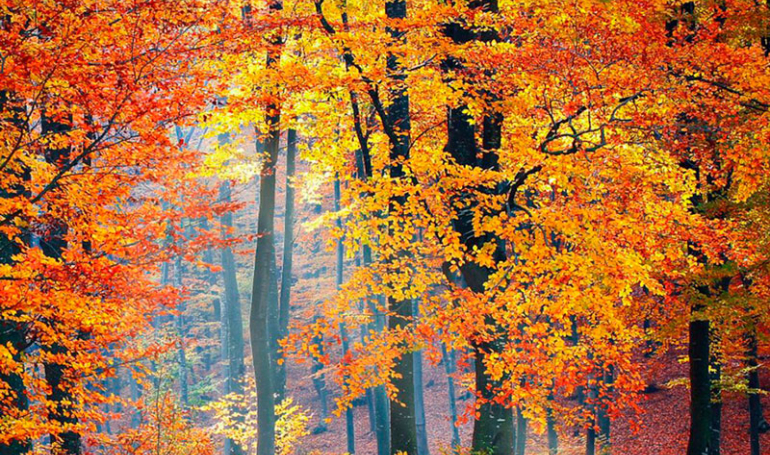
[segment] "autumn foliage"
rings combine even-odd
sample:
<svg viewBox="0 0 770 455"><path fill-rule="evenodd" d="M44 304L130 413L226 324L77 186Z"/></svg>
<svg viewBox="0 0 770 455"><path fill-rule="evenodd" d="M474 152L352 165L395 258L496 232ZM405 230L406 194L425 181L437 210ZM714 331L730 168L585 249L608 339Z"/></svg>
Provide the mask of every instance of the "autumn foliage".
<svg viewBox="0 0 770 455"><path fill-rule="evenodd" d="M446 373L472 394L453 424L473 423L471 450L523 455L528 422L535 433L547 433L551 454L557 439L611 451L611 426L635 421L651 385L650 367L674 370L677 356L689 371L667 384L690 395L687 454L718 453L722 400L749 401L752 455L758 455L762 417L760 380L768 333L769 262L770 8L762 3L741 0L680 2L651 0L500 1L185 0L181 1L33 0L0 4L0 452L214 453L220 437L230 453L293 453L308 433L309 410L293 403L290 369L309 362L319 394L332 392L337 417L347 412L349 442L354 407L363 400L398 443L403 427L400 403L415 422L415 391L404 391L421 359L436 367L457 352L460 370ZM244 332L239 292L251 297L247 356L253 357L254 390L233 358L233 331ZM387 439L373 422L381 455ZM105 436L109 422L119 422L117 434ZM164 389L161 373L174 364ZM258 217L252 212L256 180Z"/></svg>

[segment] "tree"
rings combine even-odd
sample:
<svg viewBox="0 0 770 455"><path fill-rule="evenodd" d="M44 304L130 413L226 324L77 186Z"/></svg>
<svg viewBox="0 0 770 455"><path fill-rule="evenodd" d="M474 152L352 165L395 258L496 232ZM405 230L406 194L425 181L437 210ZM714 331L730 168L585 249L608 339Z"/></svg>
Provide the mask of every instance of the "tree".
<svg viewBox="0 0 770 455"><path fill-rule="evenodd" d="M0 209L0 227L3 239L2 294L4 300L0 316L12 344L1 348L12 361L3 364L3 390L8 386L17 393L2 396L2 446L23 454L44 433L50 434L54 451L79 454L86 431L104 419L103 410L110 393L101 387L120 363L134 367L147 351L139 346L139 334L148 327L153 315L176 304L179 294L159 287L152 273L173 255L159 247L167 226L187 211L200 209L209 192L184 176L200 164L200 155L175 144L168 135L171 125L185 123L205 105L207 70L193 63L202 60L211 41L209 19L196 14L201 3L193 1L176 4L142 4L135 8L116 2L74 2L58 3L34 2L8 4L3 9L3 69L0 79L3 90L0 165L3 174ZM176 200L181 192L189 193L174 211L160 208L160 199Z"/></svg>

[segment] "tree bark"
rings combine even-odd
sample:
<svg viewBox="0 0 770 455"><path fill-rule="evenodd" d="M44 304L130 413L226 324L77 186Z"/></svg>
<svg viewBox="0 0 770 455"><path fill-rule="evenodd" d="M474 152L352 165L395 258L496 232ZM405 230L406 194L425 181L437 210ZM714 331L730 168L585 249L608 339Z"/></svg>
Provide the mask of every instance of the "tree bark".
<svg viewBox="0 0 770 455"><path fill-rule="evenodd" d="M410 455L417 455L417 434L415 413L414 356L407 353L398 359L394 368L395 376L393 384L397 390L395 398L390 402L390 450L392 454L404 452ZM409 98L404 85L406 77L398 57L392 53L387 56L387 65L389 76L395 87L391 91L391 103L388 110L385 129L389 127L396 132L395 136L390 138L390 178L395 179L403 179L405 175L402 162L409 159L410 133ZM408 300L399 300L389 295L388 306L390 316L388 320L389 331L398 332L413 322L412 302ZM386 14L389 19L405 19L407 15L407 0L388 0L385 6ZM404 206L407 200L407 195L391 196L390 211L397 213L400 207ZM389 34L395 40L401 43L405 42L404 32L390 27Z"/></svg>
<svg viewBox="0 0 770 455"><path fill-rule="evenodd" d="M0 318L0 344L13 347L15 351L12 355L11 362L23 368L24 352L27 346L27 337L25 325L18 320L21 315L17 312L8 312L4 309ZM15 372L0 373L0 382L7 384L10 395L5 402L0 403L0 421L7 419L13 419L15 415L23 415L29 407L23 375ZM13 106L9 104L15 101L13 93L6 90L0 90L0 114L8 112L9 117L0 119L0 128L9 128L18 130L21 135L23 126L21 107ZM20 244L13 241L4 235L0 234L0 264L13 264L13 256L21 252L21 247L29 244L29 231L22 232ZM0 453L11 455L21 455L29 452L33 446L29 439L22 439L0 444ZM0 190L0 198L8 199L26 196L28 190L23 184L17 187ZM11 170L16 166L10 166L4 171L20 176L23 182L28 182L31 178L29 170L24 168L17 170Z"/></svg>
<svg viewBox="0 0 770 455"><path fill-rule="evenodd" d="M448 385L448 394L450 414L450 419L452 426L452 432L451 447L455 450L459 449L461 442L457 425L457 415L456 394L454 376L456 369L456 364L453 350L448 350L445 344L441 343L442 355L444 362Z"/></svg>
<svg viewBox="0 0 770 455"><path fill-rule="evenodd" d="M286 186L284 228L283 257L279 303L279 339L285 339L288 335L293 267L293 255L294 237L293 233L295 205L295 194L293 179L295 172L295 167L297 143L297 134L296 129L292 128L287 131L286 166ZM278 377L277 394L280 400L285 396L286 380L286 362L281 362L277 367Z"/></svg>
<svg viewBox="0 0 770 455"><path fill-rule="evenodd" d="M611 434L611 422L607 410L607 405L599 402L597 412L597 421L599 429L600 454L610 454ZM606 386L608 390L611 389L614 379L614 368L611 366L603 369L603 382Z"/></svg>
<svg viewBox="0 0 770 455"><path fill-rule="evenodd" d="M78 424L78 419L74 412L74 404L76 400L68 390L71 386L67 374L68 367L62 363L51 362L44 364L44 370L47 383L51 391L46 398L53 403L53 408L49 413L49 419L59 425L71 427ZM65 238L68 228L64 220L52 219L49 224L47 235L40 240L41 249L46 256L60 260L67 246ZM81 436L76 430L71 429L57 433L51 434L51 439L59 445L59 450L55 453L65 455L79 455L81 451ZM71 124L56 121L43 114L41 129L42 135L64 134L71 130ZM68 162L71 150L68 146L63 148L49 148L45 150L45 156L46 162L58 166L63 166ZM51 346L44 346L40 348L53 355L63 357L69 354L67 347L55 341ZM48 194L55 198L56 189ZM55 327L58 321L48 321ZM61 336L71 336L69 333Z"/></svg>
<svg viewBox="0 0 770 455"><path fill-rule="evenodd" d="M338 239L336 249L336 273L335 278L337 291L341 289L344 278L344 248L343 239ZM355 435L353 409L348 407L345 414L346 422L346 430L347 452L351 455L355 454ZM341 189L340 184L339 177L335 175L334 188L334 210L339 212L340 208ZM349 351L349 342L348 335L344 321L340 326L343 354L347 355ZM336 224L339 230L342 226L341 220L337 219Z"/></svg>
<svg viewBox="0 0 770 455"><path fill-rule="evenodd" d="M558 434L555 427L555 420L552 408L549 408L548 411L546 423L547 440L548 446L548 455L557 455L558 451Z"/></svg>
<svg viewBox="0 0 770 455"><path fill-rule="evenodd" d="M186 408L189 403L188 376L188 370L185 347L186 333L184 318L184 314L186 310L186 302L182 301L179 306L177 315L175 321L177 332L180 342L177 350L177 354L179 371L180 397L183 406ZM175 263L175 287L180 290L183 288L183 270L181 257L177 256Z"/></svg>
<svg viewBox="0 0 770 455"><path fill-rule="evenodd" d="M276 185L276 165L279 152L280 132L281 106L275 103L270 103L266 106L267 136L264 146L266 156L260 173L259 192L259 212L257 226L257 244L255 256L250 317L250 338L257 393L258 409L257 413L258 427L257 455L275 455L275 377L274 370L276 353L272 351L276 334L270 332L273 327L272 320L278 312L276 308L271 308L272 294L275 288L275 235L274 228ZM283 43L282 37L277 34L270 38L272 46L267 55L266 67L272 68L278 64ZM269 10L278 11L283 8L282 0L274 0L269 5ZM247 7L246 15L250 12Z"/></svg>
<svg viewBox="0 0 770 455"><path fill-rule="evenodd" d="M521 408L517 408L517 419L515 446L515 455L525 455L526 450L527 434L527 420L523 414Z"/></svg>
<svg viewBox="0 0 770 455"><path fill-rule="evenodd" d="M482 403L478 408L478 417L474 422L472 441L472 450L481 452L486 451L491 455L514 455L514 446L518 447L517 441L519 437L514 431L513 411L493 401L494 393L491 389L493 381L488 376L484 362L486 354L483 350L477 348L475 356L475 369L476 391L481 397Z"/></svg>
<svg viewBox="0 0 770 455"><path fill-rule="evenodd" d="M711 383L709 371L710 351L710 324L708 320L698 319L699 307L693 306L692 319L689 324L689 338L688 351L690 362L689 374L690 378L690 431L688 444L687 455L709 455L711 438Z"/></svg>
<svg viewBox="0 0 770 455"><path fill-rule="evenodd" d="M512 409L491 400L494 394L494 386L486 371L484 360L489 350L498 349L493 344L474 346L475 361L476 389L482 402L478 410L478 417L474 422L472 449L476 451L491 451L492 455L513 455L515 440ZM467 114L467 106L450 107L447 121L448 127L448 138L446 149L458 165L494 170L499 168L497 153L501 143L502 116L496 112L487 112L482 123L483 154L477 145L475 121ZM460 213L454 223L454 229L462 235L463 241L468 251L490 244L495 245L494 261L498 263L505 260L505 250L501 239L489 233L468 235L474 232L472 215ZM485 293L485 284L495 270L470 262L461 267L461 273L467 286L475 293ZM464 44L476 39L492 40L496 38L494 33L480 34L457 22L445 25L444 32L455 44ZM496 0L483 0L472 3L474 8L497 13L498 7ZM461 71L463 63L454 58L447 58L442 65L445 71ZM464 191L465 195L473 195L475 189L469 188Z"/></svg>
<svg viewBox="0 0 770 455"><path fill-rule="evenodd" d="M428 436L425 413L424 396L423 368L422 350L417 350L413 353L414 359L414 378L415 400L415 413L417 436L417 455L429 455ZM420 315L419 302L416 298L413 302L413 313L415 318L419 319Z"/></svg>
<svg viewBox="0 0 770 455"><path fill-rule="evenodd" d="M280 113L276 106L268 106L268 120L271 127L265 147L267 154L260 176L260 190L259 211L257 232L258 236L255 258L250 319L250 336L258 399L258 455L273 455L275 448L275 390L273 364L275 353L271 353L273 335L269 329L271 290L275 277L274 273L275 261L274 230L276 167L279 145L279 135Z"/></svg>
<svg viewBox="0 0 770 455"><path fill-rule="evenodd" d="M225 393L243 394L243 380L245 375L243 323L237 277L237 269L233 252L229 246L225 246L221 251L222 275L224 286L224 295L222 317L224 337L224 354L226 365ZM222 227L222 238L226 240L231 238L231 230L233 226L233 216L231 212L224 212L219 219ZM243 449L230 438L225 439L226 455L243 455ZM219 190L219 197L221 201L227 203L231 202L231 190L229 182L221 182ZM236 409L236 418L239 422L243 421L244 409ZM220 143L227 140L226 136L220 136Z"/></svg>
<svg viewBox="0 0 770 455"><path fill-rule="evenodd" d="M722 411L721 370L722 366L719 359L714 354L715 347L712 342L710 360L710 366L709 370L711 375L711 408L712 412L710 450L710 455L720 455L721 443Z"/></svg>
<svg viewBox="0 0 770 455"><path fill-rule="evenodd" d="M747 365L749 369L748 374L748 385L749 389L748 396L750 427L750 455L761 455L760 444L760 429L763 419L761 405L761 397L759 393L760 385L759 381L757 352L758 348L755 325L753 323L748 335Z"/></svg>

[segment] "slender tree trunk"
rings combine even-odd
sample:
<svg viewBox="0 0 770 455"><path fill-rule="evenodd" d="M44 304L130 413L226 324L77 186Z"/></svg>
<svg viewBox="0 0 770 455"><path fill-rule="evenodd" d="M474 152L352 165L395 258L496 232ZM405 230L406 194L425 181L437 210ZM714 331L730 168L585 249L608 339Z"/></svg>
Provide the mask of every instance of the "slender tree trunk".
<svg viewBox="0 0 770 455"><path fill-rule="evenodd" d="M377 455L388 455L390 450L389 406L385 386L379 386L369 392L372 404L371 408L370 423L377 439ZM359 143L359 149L356 155L356 166L358 178L364 181L369 180L372 176L371 156L370 155L367 137L364 130L357 92L351 89L349 92L356 136ZM375 333L382 333L385 327L385 318L372 297L365 301L374 318L373 324ZM368 267L372 262L372 253L369 245L362 245L363 266ZM346 67L349 71L354 58L350 51L346 51L343 56ZM343 11L342 19L344 29L347 33L349 29L347 14ZM315 1L317 13L322 13L321 3Z"/></svg>
<svg viewBox="0 0 770 455"><path fill-rule="evenodd" d="M549 407L548 411L546 423L547 440L548 446L548 455L557 455L558 451L558 434L555 427L556 422L553 413L553 409Z"/></svg>
<svg viewBox="0 0 770 455"><path fill-rule="evenodd" d="M461 442L457 425L457 416L456 394L454 376L456 369L456 365L454 351L446 349L446 345L443 343L441 345L448 385L448 394L450 414L450 419L452 426L452 435L451 444L452 448L456 450L460 448Z"/></svg>
<svg viewBox="0 0 770 455"><path fill-rule="evenodd" d="M323 364L319 361L313 358L312 369L312 381L319 399L321 411L320 419L317 427L313 430L313 434L319 434L328 431L326 423L328 416L328 391L326 387L326 380L323 371ZM321 335L317 335L312 341L317 347L319 355L324 356L323 339Z"/></svg>
<svg viewBox="0 0 770 455"><path fill-rule="evenodd" d="M275 455L275 376L274 371L276 352L272 352L274 339L277 334L271 332L273 315L278 313L277 309L271 307L272 298L271 293L275 288L275 235L274 228L276 185L276 165L279 152L281 108L279 104L271 103L266 106L267 138L264 145L266 157L260 173L259 198L259 213L257 225L257 244L255 256L250 317L250 338L257 391L258 411L257 410L258 430L257 455ZM283 41L279 33L270 38L272 47L268 52L266 66L271 69L278 64ZM278 11L283 8L282 0L273 0L269 5L269 10ZM251 11L246 7L247 16Z"/></svg>
<svg viewBox="0 0 770 455"><path fill-rule="evenodd" d="M374 391L371 389L367 389L365 397L369 421L369 429L373 434L376 430L376 417L375 410ZM368 325L363 327L362 326L361 335L362 333L361 340L363 346L364 337L363 334L366 327L368 330Z"/></svg>
<svg viewBox="0 0 770 455"><path fill-rule="evenodd" d="M140 399L142 393L139 384L137 380L134 376L133 372L129 372L129 384L130 394L132 401L136 402ZM131 413L130 428L134 429L138 427L141 421L141 414L138 409L134 408Z"/></svg>
<svg viewBox="0 0 770 455"><path fill-rule="evenodd" d="M243 394L243 382L245 374L243 325L240 298L237 280L237 267L232 249L227 245L221 251L222 276L224 287L224 295L222 317L224 358L226 363L226 370L225 393ZM220 221L222 228L222 238L226 240L231 238L231 230L233 226L233 216L231 212L226 212L221 215ZM230 438L225 438L225 455L243 455L243 449ZM221 182L219 190L219 197L222 202L227 203L231 202L231 190L229 182ZM243 422L244 409L236 409L236 421ZM221 135L219 143L225 143L228 139L226 135Z"/></svg>
<svg viewBox="0 0 770 455"><path fill-rule="evenodd" d="M374 390L376 421L375 425L376 429L375 435L376 435L378 450L378 455L382 454L386 455L391 453L391 428L390 424L391 418L389 403L387 394L384 386L377 386ZM378 333L383 333L385 324L385 315L378 309L375 313L375 327ZM377 298L382 301L382 295ZM372 260L370 256L369 262Z"/></svg>
<svg viewBox="0 0 770 455"><path fill-rule="evenodd" d="M758 369L758 345L755 326L753 322L748 335L747 365L749 369L748 374L748 386L749 390L748 395L750 426L750 455L761 455L760 444L760 429L763 419L761 405L761 397L759 393L760 387Z"/></svg>
<svg viewBox="0 0 770 455"><path fill-rule="evenodd" d="M288 336L293 266L294 226L295 197L294 182L297 141L297 134L296 129L292 128L287 131L286 166L286 191L284 225L283 260L281 278L279 306L280 310L279 319L279 338L284 339ZM278 375L277 394L280 399L284 398L286 385L286 362L281 362L277 367Z"/></svg>
<svg viewBox="0 0 770 455"><path fill-rule="evenodd" d="M224 347L225 339L223 335L221 301L220 297L214 297L212 300L212 316L210 322L220 325L218 336L220 343L220 354L224 353ZM203 361L206 374L211 373L211 369L218 353L212 353L212 349L205 348ZM208 269L204 271L204 278L210 289L216 288L217 280L217 275ZM213 252L211 248L207 248L204 252L203 257L204 262L210 266L213 266L215 261ZM202 231L208 231L209 227L207 219L205 217L200 220ZM206 334L209 339L212 335L208 329ZM226 356L221 357L226 361Z"/></svg>
<svg viewBox="0 0 770 455"><path fill-rule="evenodd" d="M346 410L346 429L347 451L351 455L355 454L355 440L354 417L352 407ZM336 253L336 283L337 291L341 289L344 278L344 247L342 239L338 239ZM340 204L341 190L339 178L336 175L334 183L334 208L337 213L340 209ZM344 323L342 323L340 329L342 340L343 355L347 355L349 351L349 343L348 334ZM336 222L338 229L342 228L341 221L338 218Z"/></svg>
<svg viewBox="0 0 770 455"><path fill-rule="evenodd" d="M370 424L375 435L378 455L388 455L390 451L390 439L389 418L388 414L389 410L387 394L384 386L379 386L370 391L372 402ZM363 135L359 135L360 148L357 154L357 167L359 179L366 180L371 179L371 161L367 144L363 139ZM377 333L382 333L385 327L385 318L375 301L375 297L371 297L366 300L366 306L373 316L373 323L369 325ZM372 264L372 250L367 244L362 246L362 266L367 267ZM358 112L355 94L351 92L351 100L354 112ZM357 114L355 117L356 129L361 131L360 118Z"/></svg>
<svg viewBox="0 0 770 455"><path fill-rule="evenodd" d="M250 336L258 399L258 455L273 455L275 448L275 390L273 366L272 337L269 324L272 280L274 280L275 249L274 242L275 186L275 170L279 145L279 127L280 115L275 105L268 108L269 115L270 131L265 147L268 155L260 175L260 191L257 246L256 250L252 291L252 305L250 315Z"/></svg>
<svg viewBox="0 0 770 455"><path fill-rule="evenodd" d="M596 451L596 433L595 428L593 424L586 429L586 452L585 450L586 455L595 455Z"/></svg>
<svg viewBox="0 0 770 455"><path fill-rule="evenodd" d="M721 370L722 366L720 360L713 354L716 346L712 342L711 347L710 371L711 377L711 400L712 420L711 425L710 455L720 455L721 441L722 412Z"/></svg>
<svg viewBox="0 0 770 455"><path fill-rule="evenodd" d="M611 424L607 409L607 405L603 403L600 403L597 412L597 421L599 429L600 452L602 455L610 453L611 435ZM614 369L612 366L603 369L603 382L606 386L608 390L611 389L614 379Z"/></svg>
<svg viewBox="0 0 770 455"><path fill-rule="evenodd" d="M182 301L179 306L177 315L175 319L177 332L180 340L179 346L177 351L179 371L180 397L183 406L187 407L189 403L188 376L188 370L185 347L186 339L186 333L184 319L184 314L186 310L186 302ZM175 284L177 288L181 290L183 286L183 274L182 259L178 256L175 261Z"/></svg>
<svg viewBox="0 0 770 455"><path fill-rule="evenodd" d="M415 413L417 436L417 455L429 455L428 436L425 413L424 396L423 367L422 350L417 350L413 353L414 359L414 377L415 399ZM420 316L419 300L415 299L413 302L413 314L418 320Z"/></svg>

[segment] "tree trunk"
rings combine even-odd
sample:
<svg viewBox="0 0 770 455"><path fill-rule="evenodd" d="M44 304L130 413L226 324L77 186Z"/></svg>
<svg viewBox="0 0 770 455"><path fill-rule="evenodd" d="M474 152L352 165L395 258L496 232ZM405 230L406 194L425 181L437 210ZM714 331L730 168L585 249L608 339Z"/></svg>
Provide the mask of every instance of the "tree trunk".
<svg viewBox="0 0 770 455"><path fill-rule="evenodd" d="M444 362L448 385L448 394L450 413L450 419L452 426L452 434L451 447L455 450L459 449L461 442L457 425L457 417L456 394L454 376L456 369L456 364L453 350L448 350L443 342L441 345L442 351L442 355Z"/></svg>
<svg viewBox="0 0 770 455"><path fill-rule="evenodd" d="M184 319L184 314L186 310L186 302L182 301L179 306L177 315L175 319L177 332L180 341L179 346L177 351L179 371L180 397L182 404L186 409L189 403L188 378L188 369L185 350L186 334ZM183 270L181 257L177 256L175 263L175 284L177 289L181 290L183 287Z"/></svg>
<svg viewBox="0 0 770 455"><path fill-rule="evenodd" d="M12 346L14 351L11 355L11 363L23 367L23 357L27 344L25 327L18 319L21 315L17 312L9 312L2 310L0 321L0 344L4 346ZM6 373L0 373L0 382L7 384L9 396L0 405L0 422L6 419L13 419L17 416L23 416L29 407L23 375L10 371ZM8 126L22 133L22 108L8 105L14 101L12 93L6 90L0 90L0 113L8 111L11 117L0 119L0 128ZM0 264L13 264L12 257L21 251L21 246L4 235L0 234ZM22 439L0 444L0 454L21 455L30 451L33 443L28 439ZM0 192L0 198L7 199L21 197L28 193L28 189L21 185L19 187ZM23 182L28 182L31 177L28 169L23 168L19 171ZM21 238L21 244L29 244L29 231L22 231ZM20 175L10 169L16 166L9 166L5 172Z"/></svg>
<svg viewBox="0 0 770 455"><path fill-rule="evenodd" d="M417 454L417 435L415 414L414 369L414 356L405 353L396 362L394 369L395 376L393 384L397 390L395 398L390 404L390 450L393 455L402 452L412 455ZM387 65L390 78L398 84L391 92L391 103L388 108L387 119L390 128L397 133L390 139L390 178L401 179L405 177L402 162L409 158L410 132L409 99L404 86L406 76L396 55L388 54ZM408 300L401 300L388 296L388 307L390 314L388 325L390 331L398 332L413 322L412 302ZM405 19L407 15L407 0L388 0L385 6L388 19ZM406 204L407 195L391 197L390 212L395 212ZM390 37L401 43L405 42L404 31L389 28Z"/></svg>
<svg viewBox="0 0 770 455"><path fill-rule="evenodd" d="M286 186L284 228L283 257L279 304L279 330L278 337L284 340L288 335L293 267L293 255L294 237L293 233L295 204L294 186L293 178L295 174L295 167L297 143L297 131L293 128L288 130L287 135L286 162ZM286 362L281 362L277 367L278 376L277 395L281 401L285 395L286 381Z"/></svg>
<svg viewBox="0 0 770 455"><path fill-rule="evenodd" d="M319 434L327 431L326 419L328 418L328 391L326 387L326 382L324 373L322 372L323 368L323 364L318 359L313 359L311 370L312 372L312 381L318 395L321 409L320 416L320 420L318 426L313 430L313 434ZM323 339L321 335L318 335L313 338L313 342L317 347L319 355L323 356L324 354Z"/></svg>
<svg viewBox="0 0 770 455"><path fill-rule="evenodd" d="M218 336L221 348L219 354L224 353L224 347L225 339L223 335L223 328L221 324L222 318L221 299L215 296L212 300L212 317L208 320L214 324L219 323L220 325ZM210 374L216 354L212 355L212 349L205 348L204 352L203 361L206 374ZM204 277L210 289L215 288L217 283L217 275L207 268L204 272ZM213 252L211 248L207 248L204 252L203 257L204 262L210 266L213 266L215 261ZM208 231L209 227L207 219L204 216L200 221L202 231ZM207 328L206 335L209 339L212 335L211 332ZM226 363L226 356L221 357Z"/></svg>
<svg viewBox="0 0 770 455"><path fill-rule="evenodd" d="M492 455L513 455L515 435L513 425L513 417L511 409L492 401L494 384L488 376L484 364L484 359L488 350L496 349L494 345L475 346L475 360L476 390L483 400L478 410L478 417L474 422L472 449L476 451L491 451ZM483 144L485 153L481 153L477 145L475 122L467 113L467 106L460 106L449 109L448 120L448 140L446 149L458 165L489 169L499 169L496 152L500 145L502 118L498 113L490 113L483 119ZM472 215L460 213L454 223L454 229L463 236L465 245L468 251L491 244L495 245L494 261L498 263L505 260L505 251L499 238L489 233L476 236L468 236L467 232L473 232L473 224ZM487 279L495 270L470 262L460 268L464 281L473 292L484 293ZM464 44L471 40L479 38L476 33L457 23L446 25L445 34L457 44ZM458 71L462 69L462 63L454 59L447 59L443 65L446 70ZM478 8L489 11L497 11L496 2L490 0L476 3ZM474 188L468 188L464 193L471 196L474 192Z"/></svg>
<svg viewBox="0 0 770 455"><path fill-rule="evenodd" d="M344 248L343 239L338 239L336 249L336 273L335 277L337 291L341 289L344 278ZM347 452L351 455L355 454L355 435L353 409L348 407L345 414L346 427ZM339 213L340 207L341 190L339 177L335 175L334 188L334 210ZM344 321L340 326L343 354L347 355L349 351L349 342L348 335ZM338 217L336 224L338 229L342 228L341 220Z"/></svg>
<svg viewBox="0 0 770 455"><path fill-rule="evenodd" d="M513 414L511 410L492 401L494 395L490 388L492 381L487 374L484 362L486 353L477 348L475 358L475 368L476 390L480 395L483 402L478 408L479 417L474 422L472 442L473 450L481 452L487 451L490 455L513 455L517 437L514 431Z"/></svg>
<svg viewBox="0 0 770 455"><path fill-rule="evenodd" d="M555 420L552 408L549 408L548 411L546 423L548 450L548 455L557 455L558 451L558 434L555 427Z"/></svg>
<svg viewBox="0 0 770 455"><path fill-rule="evenodd" d="M689 374L691 383L690 388L690 431L688 444L687 455L709 455L710 449L712 416L711 415L711 383L709 371L710 351L710 325L708 320L697 319L699 307L693 307L692 319L689 324L689 343L688 350L690 362Z"/></svg>
<svg viewBox="0 0 770 455"><path fill-rule="evenodd" d="M258 428L257 455L275 455L275 376L274 371L276 352L272 352L276 334L271 332L273 325L272 321L278 313L277 308L271 308L272 298L276 285L275 280L275 235L274 228L276 185L276 165L279 152L281 108L278 104L270 102L266 107L267 135L264 146L266 157L260 173L259 196L259 212L257 226L257 244L255 256L250 317L250 338L257 394L258 408L257 414ZM273 47L267 52L266 68L274 68L279 62L283 39L278 33L269 38ZM283 8L282 0L273 0L269 5L269 10L278 11ZM250 14L250 7L246 7L246 12Z"/></svg>
<svg viewBox="0 0 770 455"><path fill-rule="evenodd" d="M515 440L515 455L525 455L526 450L527 434L527 420L522 413L521 408L517 408L517 422Z"/></svg>
<svg viewBox="0 0 770 455"><path fill-rule="evenodd" d="M757 352L758 346L755 327L753 323L748 335L748 350L747 354L748 378L748 396L750 427L750 455L761 455L760 446L760 429L763 419L761 405L761 397L759 393L760 385L759 381Z"/></svg>
<svg viewBox="0 0 770 455"><path fill-rule="evenodd" d="M274 230L276 167L280 137L279 133L280 113L276 106L268 106L270 130L265 148L268 155L260 174L260 192L257 240L252 291L252 305L250 315L250 337L257 390L258 412L258 442L257 455L273 455L275 451L275 390L273 364L275 353L271 352L273 335L270 331L269 319L271 314L271 289L275 277L274 273L275 261Z"/></svg>
<svg viewBox="0 0 770 455"><path fill-rule="evenodd" d="M600 446L600 454L610 454L611 432L611 424L607 409L607 405L604 403L599 403L597 410L597 421L599 429L599 433L598 437ZM614 380L614 369L612 366L604 368L602 381L606 386L608 390L611 388Z"/></svg>
<svg viewBox="0 0 770 455"><path fill-rule="evenodd" d="M228 245L221 250L222 275L224 287L224 295L222 316L224 355L226 367L225 393L243 394L243 381L245 374L243 325L239 292L237 280L237 269L232 249ZM222 226L222 238L226 240L231 238L231 230L233 226L233 216L231 212L226 212L221 215L220 222ZM226 438L225 443L226 450L225 455L243 455L243 449L230 438ZM221 182L219 190L220 200L225 203L231 202L231 190L229 182ZM244 409L235 409L237 422L243 422ZM227 140L227 136L220 136L220 144Z"/></svg>
<svg viewBox="0 0 770 455"><path fill-rule="evenodd" d="M414 378L415 400L415 416L417 436L417 455L429 455L428 436L426 423L424 399L423 371L422 350L417 350L413 353L414 359ZM413 302L413 313L415 318L420 318L419 301L415 299Z"/></svg>
<svg viewBox="0 0 770 455"><path fill-rule="evenodd" d="M73 397L69 390L68 378L66 377L67 367L57 363L45 363L44 368L46 380L52 392L46 398L55 405L48 418L62 426L78 425L78 418L72 414L73 408L72 403ZM51 435L51 440L57 442L60 450L53 451L53 455L79 455L81 451L81 436L76 430L68 430ZM68 353L67 349L59 344L55 344L45 349L53 355L64 355Z"/></svg>
<svg viewBox="0 0 770 455"><path fill-rule="evenodd" d="M51 390L47 399L53 403L53 409L49 414L49 419L59 425L71 427L78 424L78 419L74 414L74 403L76 399L69 391L69 387L67 375L68 366L54 362L43 364L47 383ZM52 219L48 227L47 236L40 240L41 249L46 256L60 260L67 245L65 238L68 228L64 220ZM77 431L71 429L57 434L51 434L51 439L60 445L57 454L76 455L81 454L81 437ZM58 166L63 166L70 158L70 149L66 147L57 149L50 148L45 150L45 156L46 162ZM63 134L71 130L71 125L52 120L44 115L42 121L41 130L43 135ZM40 347L54 356L66 357L69 353L68 349L59 342L52 345ZM48 321L53 325L55 331L56 321ZM52 190L51 195L55 197L56 192Z"/></svg>
<svg viewBox="0 0 770 455"><path fill-rule="evenodd" d="M710 455L720 455L721 441L722 411L721 370L721 364L718 358L714 354L715 344L711 343L711 357L710 361L711 365L709 369L711 375L711 403L712 419L711 426Z"/></svg>

